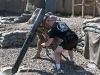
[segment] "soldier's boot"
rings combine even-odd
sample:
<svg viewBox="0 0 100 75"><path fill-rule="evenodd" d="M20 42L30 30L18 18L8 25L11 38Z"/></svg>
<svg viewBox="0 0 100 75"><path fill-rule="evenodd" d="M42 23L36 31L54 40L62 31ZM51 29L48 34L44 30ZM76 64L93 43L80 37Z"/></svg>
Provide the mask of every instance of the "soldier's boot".
<svg viewBox="0 0 100 75"><path fill-rule="evenodd" d="M40 55L42 48L41 44L41 40L38 40L37 47L37 51L36 55L32 57L32 59L39 58L40 58Z"/></svg>
<svg viewBox="0 0 100 75"><path fill-rule="evenodd" d="M35 56L32 56L32 59L40 58L40 52L41 51L37 52Z"/></svg>

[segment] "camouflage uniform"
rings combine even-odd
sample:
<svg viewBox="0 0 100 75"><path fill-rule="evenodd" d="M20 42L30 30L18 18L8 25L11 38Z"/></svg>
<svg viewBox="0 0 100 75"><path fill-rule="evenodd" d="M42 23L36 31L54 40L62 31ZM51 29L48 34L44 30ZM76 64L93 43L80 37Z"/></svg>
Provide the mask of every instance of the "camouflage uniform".
<svg viewBox="0 0 100 75"><path fill-rule="evenodd" d="M40 24L39 27L37 28L37 34L39 39L37 43L37 52L36 55L31 58L37 58L40 57L40 53L42 49L41 43L45 42L45 39L42 34L49 31L52 28L46 23L46 20L48 16L51 15L51 13L48 13L44 16L44 18L41 24ZM54 38L54 40L52 44L53 46L50 46L54 51L57 46L58 46L58 44L59 44L60 40L57 37ZM54 47L53 46L54 46Z"/></svg>
<svg viewBox="0 0 100 75"><path fill-rule="evenodd" d="M51 28L48 24L47 26L46 20L49 15L53 15L53 13L49 12L44 16L44 19L43 20L37 29L38 40L37 45L37 51L36 55L31 58L35 58L40 57L40 55L42 48L41 43L45 42L46 41L42 34L45 32L49 32L47 31L51 29ZM55 36L53 43L51 43L55 46L53 47L50 46L53 50L57 47L59 43L59 39L56 37ZM33 5L33 0L27 0L27 4L30 3ZM28 8L26 4L26 10ZM34 22L33 20L32 22ZM32 10L33 10L33 9L32 8Z"/></svg>

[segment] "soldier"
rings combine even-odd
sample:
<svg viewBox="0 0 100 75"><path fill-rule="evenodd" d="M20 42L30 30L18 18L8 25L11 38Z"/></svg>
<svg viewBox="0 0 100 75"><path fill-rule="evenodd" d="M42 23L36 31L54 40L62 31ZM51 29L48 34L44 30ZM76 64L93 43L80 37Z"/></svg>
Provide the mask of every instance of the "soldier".
<svg viewBox="0 0 100 75"><path fill-rule="evenodd" d="M42 22L37 29L38 40L37 45L37 52L35 56L32 56L32 59L39 58L40 58L40 54L42 49L41 43L45 42L45 38L46 38L48 37L44 37L46 31L47 33L49 29L50 31L51 27L46 23L46 18L47 20L48 16L54 14L51 12L47 12L49 13L46 13ZM55 38L52 44L53 44L54 47L51 47L54 51L55 49L58 45L60 41L56 36Z"/></svg>
<svg viewBox="0 0 100 75"><path fill-rule="evenodd" d="M41 42L42 44L45 40L44 36L43 36L45 32L49 32L47 31L51 29L51 28L48 24L47 26L46 20L48 16L54 14L51 12L47 12L49 13L46 13L42 22L37 29L38 40L37 45L37 52L35 56L32 56L32 59L37 58L41 57L40 56L40 54L42 49ZM34 9L32 8L37 9L37 11L40 10L36 8L38 7L32 6L32 0L27 0L26 10L31 11ZM59 40L56 36L53 43L54 48L53 46L52 48L54 51L55 49L59 43ZM33 19L34 16L34 14L32 18L33 20L31 20L31 17L28 22L29 23L33 22L31 23L33 23L35 18ZM38 12L36 12L36 13L37 13Z"/></svg>

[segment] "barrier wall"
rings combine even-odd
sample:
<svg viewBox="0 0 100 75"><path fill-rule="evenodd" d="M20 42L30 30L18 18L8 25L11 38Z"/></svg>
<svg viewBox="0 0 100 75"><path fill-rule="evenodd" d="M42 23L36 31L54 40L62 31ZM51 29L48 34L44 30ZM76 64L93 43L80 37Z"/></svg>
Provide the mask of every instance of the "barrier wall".
<svg viewBox="0 0 100 75"><path fill-rule="evenodd" d="M28 33L29 32L17 30L16 31L5 33L0 33L0 47L3 48L9 47L22 46L25 41L26 38ZM36 45L37 41L37 38L35 38L35 40L30 43L30 46L32 46Z"/></svg>
<svg viewBox="0 0 100 75"><path fill-rule="evenodd" d="M72 0L56 0L56 11L61 12L69 13L72 14ZM85 11L84 14L87 15L93 15L93 6L87 6L89 7L85 7ZM43 1L44 0L36 0L38 1L35 0L30 0L31 3L33 1L33 4L37 6L37 7L41 7L42 9ZM95 15L98 16L100 15L100 6L99 8L100 4L100 0L96 0L96 3L97 1L99 6L96 6L96 11L95 9L96 13ZM80 14L81 16L82 10L82 6L76 6L75 9L75 14ZM75 0L75 4L82 4L82 0ZM85 4L86 2L86 4L91 3L91 0L86 0Z"/></svg>
<svg viewBox="0 0 100 75"><path fill-rule="evenodd" d="M22 13L25 9L26 3L28 0L0 0L0 12L1 10L4 11L4 10L7 11L11 12ZM56 11L61 12L69 13L72 14L72 0L56 0ZM46 6L45 2L46 3L45 1L47 0L43 1L45 0L29 0L30 3L32 3L32 5L34 5L38 7L39 8L45 8L45 4ZM92 15L93 13L93 6L87 6L89 7L85 7L85 13L84 11L85 15ZM96 13L95 15L98 16L100 15L100 0L96 0L97 3L98 1L98 5L96 5L96 11L95 9ZM76 6L75 9L75 14L80 14L81 16L82 8L81 6ZM82 0L75 0L75 4L82 4ZM88 3L92 0L86 0L85 4L86 3Z"/></svg>

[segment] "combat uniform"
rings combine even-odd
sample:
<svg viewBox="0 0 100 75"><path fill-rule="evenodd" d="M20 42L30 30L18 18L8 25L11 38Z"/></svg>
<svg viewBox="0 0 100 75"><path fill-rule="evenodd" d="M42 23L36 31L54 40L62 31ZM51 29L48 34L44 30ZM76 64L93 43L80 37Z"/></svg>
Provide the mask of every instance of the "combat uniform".
<svg viewBox="0 0 100 75"><path fill-rule="evenodd" d="M47 13L44 17L43 21L41 23L37 29L37 34L39 39L41 43L40 44L38 41L37 46L37 51L36 55L31 58L36 58L40 57L40 53L42 49L41 42L42 43L46 41L47 40L43 37L43 33L48 32L51 28L46 22L47 17L52 14L47 15ZM55 49L59 44L60 40L58 37L55 37L53 43L51 44L53 45L49 47L52 48L54 51ZM47 36L47 38L48 38L48 37Z"/></svg>
<svg viewBox="0 0 100 75"><path fill-rule="evenodd" d="M39 39L37 43L37 52L36 55L31 58L37 58L37 57L40 57L40 54L42 49L41 43L45 42L46 40L43 36L42 34L49 31L48 30L50 30L52 28L49 25L47 25L46 20L49 15L53 15L53 13L52 12L49 12L45 14L43 21L41 23L37 29L38 40ZM58 46L60 40L56 36L54 40L53 43L52 42L53 46L50 46L54 51L56 47ZM27 0L27 4L29 4L29 3L33 5L33 1L32 0ZM28 21L30 23L32 22L33 23L35 19L33 19L34 15L33 15L32 19L30 18L30 20ZM36 9L36 7L34 7L36 9L35 11L37 14L38 12L36 12L36 10L38 11L38 8ZM41 43L39 43L39 40L41 41ZM29 10L33 10L33 9L29 9ZM28 7L26 6L27 9Z"/></svg>

